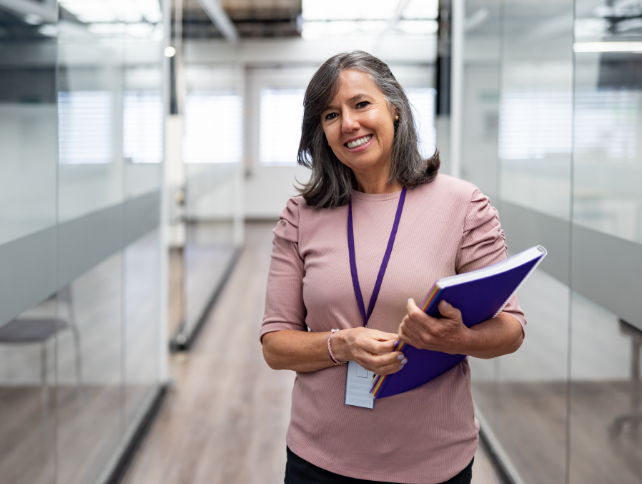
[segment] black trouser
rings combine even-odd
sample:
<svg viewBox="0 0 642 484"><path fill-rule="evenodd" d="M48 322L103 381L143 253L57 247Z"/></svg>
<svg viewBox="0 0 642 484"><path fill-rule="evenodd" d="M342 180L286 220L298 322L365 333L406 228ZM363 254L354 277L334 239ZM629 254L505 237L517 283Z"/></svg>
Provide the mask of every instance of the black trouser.
<svg viewBox="0 0 642 484"><path fill-rule="evenodd" d="M287 447L287 460L285 478L284 484L392 484L383 482L366 480L347 477L336 474L318 467L303 459L295 454ZM465 469L455 476L441 484L470 484L472 477L472 469L473 461L471 461Z"/></svg>

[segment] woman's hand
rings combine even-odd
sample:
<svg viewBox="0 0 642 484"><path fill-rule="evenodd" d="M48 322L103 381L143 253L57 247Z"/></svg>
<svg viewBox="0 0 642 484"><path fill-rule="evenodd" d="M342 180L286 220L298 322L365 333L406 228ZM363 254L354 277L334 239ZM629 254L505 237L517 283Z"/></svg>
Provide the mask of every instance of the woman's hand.
<svg viewBox="0 0 642 484"><path fill-rule="evenodd" d="M339 361L355 361L364 368L380 375L394 374L402 368L406 361L402 352L395 350L394 346L398 338L396 334L365 328L355 328L339 331L332 336L331 341L333 353Z"/></svg>
<svg viewBox="0 0 642 484"><path fill-rule="evenodd" d="M443 301L440 302L438 307L443 318L434 318L428 315L417 306L413 299L409 299L407 305L407 313L402 322L399 329L399 339L417 348L438 351L451 354L460 354L468 348L471 330L463 324L460 311Z"/></svg>
<svg viewBox="0 0 642 484"><path fill-rule="evenodd" d="M409 299L407 305L407 314L404 318L399 329L399 339L417 348L439 351L451 354L462 354L487 359L512 353L520 347L524 338L523 330L520 322L512 316L506 313L501 313L496 317L488 320L469 328L463 324L461 312L445 301L441 301L438 307L443 318L434 318L429 316L416 305L413 299Z"/></svg>

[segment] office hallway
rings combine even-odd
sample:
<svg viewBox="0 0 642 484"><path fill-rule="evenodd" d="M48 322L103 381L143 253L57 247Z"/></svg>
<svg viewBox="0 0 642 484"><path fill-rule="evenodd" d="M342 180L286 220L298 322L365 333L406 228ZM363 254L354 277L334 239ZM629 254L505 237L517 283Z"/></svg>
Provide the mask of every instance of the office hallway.
<svg viewBox="0 0 642 484"><path fill-rule="evenodd" d="M266 277L269 268L273 222L246 224L246 246L237 266L191 352L171 356L171 367L175 384L169 391L158 416L135 458L123 482L127 484L274 484L283 482L285 458L285 434L289 418L291 389L294 379L293 372L271 370L264 361L257 336L263 312ZM500 484L485 453L477 451L473 484Z"/></svg>

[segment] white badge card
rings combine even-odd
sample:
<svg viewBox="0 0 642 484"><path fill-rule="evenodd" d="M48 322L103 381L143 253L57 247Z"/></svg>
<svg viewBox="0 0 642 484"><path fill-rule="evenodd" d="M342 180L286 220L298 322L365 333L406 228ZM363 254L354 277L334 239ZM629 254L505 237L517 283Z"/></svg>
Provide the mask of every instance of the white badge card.
<svg viewBox="0 0 642 484"><path fill-rule="evenodd" d="M370 409L374 409L374 398L370 392L373 383L374 373L365 369L354 361L349 361L348 364L345 399L344 403L348 405L366 408Z"/></svg>

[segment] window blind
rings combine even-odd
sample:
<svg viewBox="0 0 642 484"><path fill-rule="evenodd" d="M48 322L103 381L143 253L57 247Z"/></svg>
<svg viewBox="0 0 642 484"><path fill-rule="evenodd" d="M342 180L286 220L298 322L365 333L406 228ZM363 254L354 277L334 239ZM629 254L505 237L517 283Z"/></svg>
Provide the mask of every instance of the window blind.
<svg viewBox="0 0 642 484"><path fill-rule="evenodd" d="M61 91L58 95L59 129L59 142L60 164L101 164L111 162L113 155L112 149L113 143L113 100L111 92L95 91L83 91L65 92Z"/></svg>
<svg viewBox="0 0 642 484"><path fill-rule="evenodd" d="M435 90L432 88L410 88L405 90L412 109L419 140L419 149L420 153L424 158L428 158L434 154L436 147L435 108Z"/></svg>
<svg viewBox="0 0 642 484"><path fill-rule="evenodd" d="M125 93L123 107L123 156L135 163L161 163L163 156L163 110L161 93L151 91L130 91Z"/></svg>
<svg viewBox="0 0 642 484"><path fill-rule="evenodd" d="M187 93L185 104L185 125L183 149L183 162L188 163L233 163L240 162L242 157L242 104L240 96L236 93L224 92L195 92Z"/></svg>
<svg viewBox="0 0 642 484"><path fill-rule="evenodd" d="M266 165L295 165L301 134L301 126L303 115L303 107L304 89L288 89L266 88L261 90L260 99L260 132L259 153L260 163Z"/></svg>

